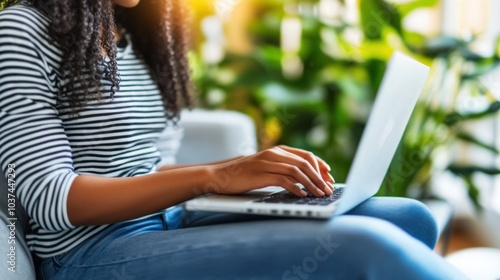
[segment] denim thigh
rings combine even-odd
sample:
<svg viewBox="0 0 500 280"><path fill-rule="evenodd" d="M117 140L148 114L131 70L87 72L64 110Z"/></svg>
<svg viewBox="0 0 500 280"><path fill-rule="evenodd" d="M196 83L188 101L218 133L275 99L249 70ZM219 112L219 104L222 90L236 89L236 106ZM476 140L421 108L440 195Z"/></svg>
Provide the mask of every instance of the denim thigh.
<svg viewBox="0 0 500 280"><path fill-rule="evenodd" d="M157 214L146 219L115 224L72 250L66 254L46 259L42 265L45 279L104 279L108 280L145 279L305 279L309 278L348 279L396 279L403 276L407 279L461 279L459 274L429 248L434 241L435 222L427 209L418 202L409 199L387 198L372 198L357 207L347 214L328 220L287 219L261 216L186 211L181 207L176 207L162 214ZM430 231L430 237L424 233Z"/></svg>

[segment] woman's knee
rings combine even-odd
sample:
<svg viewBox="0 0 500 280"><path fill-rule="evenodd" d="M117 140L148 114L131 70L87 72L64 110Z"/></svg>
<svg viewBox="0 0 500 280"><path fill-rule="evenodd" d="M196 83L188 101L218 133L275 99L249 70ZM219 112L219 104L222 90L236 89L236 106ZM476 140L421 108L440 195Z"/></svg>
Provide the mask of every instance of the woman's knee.
<svg viewBox="0 0 500 280"><path fill-rule="evenodd" d="M329 265L340 269L340 267L349 268L348 271L357 271L355 275L349 275L346 279L358 278L367 279L386 279L395 273L403 273L406 275L418 275L423 268L415 257L417 255L421 255L423 251L429 252L430 250L416 240L412 238L400 228L389 222L369 217L362 217L344 216L332 221L330 225L331 227L331 240L326 240L336 245L334 254Z"/></svg>
<svg viewBox="0 0 500 280"><path fill-rule="evenodd" d="M437 224L434 216L430 210L421 202L413 199L396 197L374 197L361 204L346 214L351 215L358 215L378 218L389 222L399 227L415 238L419 240L431 248L433 248L437 242L438 232Z"/></svg>
<svg viewBox="0 0 500 280"><path fill-rule="evenodd" d="M419 201L413 199L405 198L400 198L402 204L401 211L403 217L407 217L404 222L405 226L405 230L425 244L430 248L434 248L437 242L438 238L438 227L437 222L434 215L426 205Z"/></svg>
<svg viewBox="0 0 500 280"><path fill-rule="evenodd" d="M466 279L457 270L447 263L444 259L429 248L393 224L382 220L368 217L342 216L334 220L329 224L333 238L332 242L337 243L336 253L342 256L334 259L329 265L338 265L353 269L361 270L356 277L346 277L345 279L444 279ZM421 211L420 206L416 203L417 210Z"/></svg>
<svg viewBox="0 0 500 280"><path fill-rule="evenodd" d="M404 231L388 221L370 217L341 216L329 223L330 230L328 234L339 248L344 247L343 249L349 251L355 251L359 250L365 252L381 252L387 250L399 250L398 248L403 247L403 241L410 238Z"/></svg>

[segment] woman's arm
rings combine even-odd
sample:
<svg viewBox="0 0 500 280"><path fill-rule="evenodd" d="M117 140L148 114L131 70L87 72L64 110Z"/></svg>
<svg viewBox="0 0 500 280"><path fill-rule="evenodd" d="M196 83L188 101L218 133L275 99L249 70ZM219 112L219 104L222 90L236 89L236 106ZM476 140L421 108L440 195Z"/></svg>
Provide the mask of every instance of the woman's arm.
<svg viewBox="0 0 500 280"><path fill-rule="evenodd" d="M197 167L188 167L134 177L122 178L112 178L89 175L79 175L73 182L68 195L67 207L69 219L73 225L96 225L113 223L139 217L156 212L190 199L203 193L204 184L210 181L209 169L199 166Z"/></svg>
<svg viewBox="0 0 500 280"><path fill-rule="evenodd" d="M140 217L169 207L181 203L194 197L206 193L236 194L272 185L281 186L298 196L303 196L307 194L295 185L299 182L315 196L331 195L332 191L327 182L332 183L333 179L323 180L328 167L313 157L306 159L296 154L312 155L310 153L300 150L284 147L277 147L272 149L265 150L254 155L241 157L207 165L202 165L180 168L129 178L111 178L87 175L79 175L73 182L68 194L67 207L70 222L74 225L95 225L112 223ZM289 149L295 153L289 152L285 149ZM316 168L321 169L320 174Z"/></svg>
<svg viewBox="0 0 500 280"><path fill-rule="evenodd" d="M157 171L159 172L177 169L188 167L198 166L202 165L202 164L193 165L183 164L180 164L176 165L164 165L159 167ZM203 165L212 165L224 163L243 157L241 155L240 157L236 157L224 160L217 161L213 162L206 163L204 164Z"/></svg>

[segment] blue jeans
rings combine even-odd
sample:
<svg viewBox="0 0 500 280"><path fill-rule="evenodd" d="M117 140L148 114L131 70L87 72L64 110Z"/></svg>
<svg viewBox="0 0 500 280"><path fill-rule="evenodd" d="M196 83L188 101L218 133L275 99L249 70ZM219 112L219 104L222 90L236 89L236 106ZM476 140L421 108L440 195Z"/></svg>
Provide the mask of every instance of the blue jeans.
<svg viewBox="0 0 500 280"><path fill-rule="evenodd" d="M41 267L45 279L140 280L155 279L238 279L242 278L303 280L312 279L466 279L432 250L437 240L436 224L432 215L424 205L414 200L402 198L377 198L369 199L345 215L328 220L317 220L185 211L182 207L176 207L164 213L139 221L129 221L116 224L64 254L43 260Z"/></svg>

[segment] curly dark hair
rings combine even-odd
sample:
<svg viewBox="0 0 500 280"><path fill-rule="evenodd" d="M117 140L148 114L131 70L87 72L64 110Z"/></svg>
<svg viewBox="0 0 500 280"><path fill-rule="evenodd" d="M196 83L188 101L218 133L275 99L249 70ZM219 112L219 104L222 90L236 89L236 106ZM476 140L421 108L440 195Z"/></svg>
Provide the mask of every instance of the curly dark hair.
<svg viewBox="0 0 500 280"><path fill-rule="evenodd" d="M177 121L182 107L192 105L191 92L193 88L187 56L189 46L187 20L188 12L185 4L181 4L181 0L143 0L134 8L113 7L112 0L0 0L0 9L21 2L30 4L45 14L51 21L49 33L53 40L58 43L65 54L59 70L68 79L61 89L61 97L66 97L73 113L77 115L79 111L89 100L100 100L102 96L102 80L109 82L112 97L119 89L120 80L117 73L115 28L124 28L131 34L134 44L146 62L162 94L168 119Z"/></svg>

